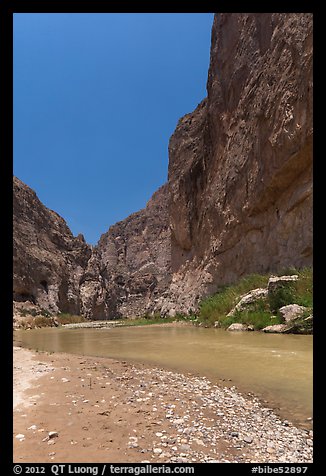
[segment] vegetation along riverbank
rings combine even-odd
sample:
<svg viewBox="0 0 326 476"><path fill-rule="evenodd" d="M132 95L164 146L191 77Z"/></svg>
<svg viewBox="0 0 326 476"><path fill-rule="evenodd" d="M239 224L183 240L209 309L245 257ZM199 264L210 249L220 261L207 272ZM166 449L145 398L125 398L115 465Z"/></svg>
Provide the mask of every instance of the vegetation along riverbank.
<svg viewBox="0 0 326 476"><path fill-rule="evenodd" d="M294 269L281 273L277 276L256 274L245 277L236 284L224 287L214 295L202 300L199 305L198 313L187 316L180 314L173 316L162 316L158 314L149 314L139 318L118 319L107 321L95 321L91 322L84 317L64 313L54 316L47 311L40 310L31 303L17 308L14 323L14 327L29 329L38 327L68 325L72 327L99 327L153 325L177 323L184 324L190 324L209 327L213 326L231 330L262 330L266 332L294 333L311 334L313 330L313 275L311 267L298 270Z"/></svg>

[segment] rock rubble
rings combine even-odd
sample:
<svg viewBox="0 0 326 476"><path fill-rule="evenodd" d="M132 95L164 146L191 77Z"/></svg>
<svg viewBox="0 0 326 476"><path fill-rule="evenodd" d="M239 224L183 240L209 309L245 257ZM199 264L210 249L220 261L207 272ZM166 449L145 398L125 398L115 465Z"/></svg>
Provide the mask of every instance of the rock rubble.
<svg viewBox="0 0 326 476"><path fill-rule="evenodd" d="M288 420L284 420L252 394L243 394L235 388L217 385L207 378L155 368L104 359L82 358L75 356L64 357L66 364L63 368L55 364L55 379L51 381L50 393L44 396L27 424L15 427L16 433L25 435L24 440L19 442L19 452L23 451L23 445L30 443L37 453L33 456L42 460L46 450L44 444L38 446L37 441L41 442L44 429L48 432L47 441L54 441L56 448L54 459L60 461L65 454L69 461L78 461L81 446L85 452L88 447L104 460L114 453L117 461L176 463L210 462L305 463L312 462L313 434L310 421L306 429L297 427ZM62 414L53 430L53 420L48 420L48 397L55 406L58 417ZM61 380L63 374L70 381L62 387ZM55 431L59 435L49 439L49 431ZM92 387L88 386L89 374L92 379ZM34 430L25 432L27 428L33 426ZM71 449L66 453L67 441ZM46 413L40 413L43 404Z"/></svg>

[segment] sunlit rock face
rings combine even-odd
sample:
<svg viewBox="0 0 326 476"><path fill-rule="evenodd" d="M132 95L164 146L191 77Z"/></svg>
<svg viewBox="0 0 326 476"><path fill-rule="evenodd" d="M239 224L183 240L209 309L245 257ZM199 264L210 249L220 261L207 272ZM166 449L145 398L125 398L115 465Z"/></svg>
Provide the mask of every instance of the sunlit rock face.
<svg viewBox="0 0 326 476"><path fill-rule="evenodd" d="M144 209L131 215L124 220L113 225L106 233L102 235L89 263L81 287L81 296L85 315L95 318L112 318L121 316L134 317L153 313L157 308L157 302L167 289L170 283L170 258L171 254L170 231L168 216L168 187L164 184L151 198Z"/></svg>
<svg viewBox="0 0 326 476"><path fill-rule="evenodd" d="M32 302L41 310L47 310L53 313L64 312L74 314L81 314L91 319L113 319L122 316L133 317L153 312L158 298L168 288L170 276L170 232L167 209L167 185L161 187L152 197L145 208L113 226L101 238L97 246L93 247L86 244L82 235L74 237L63 219L59 215L42 204L33 190L15 177L13 182L14 220L14 267L13 296L14 302L26 302L26 310Z"/></svg>
<svg viewBox="0 0 326 476"><path fill-rule="evenodd" d="M215 15L212 31L210 62L207 85L207 96L194 111L180 119L169 144L168 182L155 193L145 208L112 226L95 247L87 245L82 236L74 237L61 217L41 203L33 191L14 177L14 300L34 302L40 307L56 312L80 313L92 319L109 319L121 316L132 317L155 312L165 315L195 311L201 297L217 291L222 285L234 282L246 274L285 270L291 266L301 267L312 265L312 15L304 13L224 13Z"/></svg>
<svg viewBox="0 0 326 476"><path fill-rule="evenodd" d="M165 308L183 311L196 307L199 297L215 291L223 284L230 283L249 273L285 269L290 266L312 265L312 14L253 13L249 14L224 13L215 15L212 33L210 62L207 85L208 96L195 111L181 118L169 144L169 175L170 199L169 206L172 235L172 282Z"/></svg>
<svg viewBox="0 0 326 476"><path fill-rule="evenodd" d="M81 310L81 304L79 292L79 283L91 254L91 247L85 243L83 236L74 237L63 218L43 205L36 195L34 191L14 176L13 186L13 301L32 303L53 313L62 312L79 314Z"/></svg>

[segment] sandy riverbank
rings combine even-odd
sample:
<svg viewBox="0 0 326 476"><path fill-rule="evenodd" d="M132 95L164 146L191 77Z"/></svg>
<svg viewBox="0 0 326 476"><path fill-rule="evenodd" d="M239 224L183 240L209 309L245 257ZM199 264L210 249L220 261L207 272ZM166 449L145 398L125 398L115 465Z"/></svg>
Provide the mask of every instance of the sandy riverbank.
<svg viewBox="0 0 326 476"><path fill-rule="evenodd" d="M181 462L312 462L312 432L294 427L290 422L280 420L270 409L264 408L256 398L242 395L233 388L221 387L212 384L207 378L109 359L63 354L35 353L14 347L14 462ZM58 436L48 438L48 432L57 432Z"/></svg>

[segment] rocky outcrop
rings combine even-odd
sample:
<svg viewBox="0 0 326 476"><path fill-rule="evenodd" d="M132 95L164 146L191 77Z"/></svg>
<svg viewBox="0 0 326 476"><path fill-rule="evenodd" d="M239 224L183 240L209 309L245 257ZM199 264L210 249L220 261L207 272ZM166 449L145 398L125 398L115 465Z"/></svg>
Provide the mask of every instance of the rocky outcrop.
<svg viewBox="0 0 326 476"><path fill-rule="evenodd" d="M283 320L287 323L299 318L300 318L306 313L308 308L304 306L302 306L295 304L291 304L281 307L279 310L280 315L281 315Z"/></svg>
<svg viewBox="0 0 326 476"><path fill-rule="evenodd" d="M14 177L14 281L13 285L14 311L25 314L32 305L34 315L37 309L50 311L52 313L63 312L81 314L91 319L108 319L123 316L129 317L143 315L154 310L158 296L163 295L169 285L170 273L170 233L167 210L167 185L161 187L152 197L145 208L111 227L107 233L102 236L97 247L92 247L86 244L82 235L74 237L63 219L57 214L43 205L32 190L18 179ZM16 302L26 302L25 306L17 306Z"/></svg>
<svg viewBox="0 0 326 476"><path fill-rule="evenodd" d="M254 330L252 326L248 326L244 324L240 323L233 323L226 329L229 331L250 331Z"/></svg>
<svg viewBox="0 0 326 476"><path fill-rule="evenodd" d="M135 316L155 312L172 315L196 311L200 299L250 273L277 272L291 266L300 267L312 265L312 15L307 13L224 13L215 15L212 33L210 61L207 85L207 96L194 111L180 119L169 144L168 183L156 192L145 208L113 226L101 238L96 248L88 246L82 236L74 237L61 217L41 204L34 193L18 179L14 179L14 300L30 300L48 310L81 313L92 319L108 319L120 316Z"/></svg>
<svg viewBox="0 0 326 476"><path fill-rule="evenodd" d="M268 333L287 333L285 332L289 331L289 326L286 324L274 324L276 325L271 325L266 327L262 329L263 332Z"/></svg>
<svg viewBox="0 0 326 476"><path fill-rule="evenodd" d="M266 333L298 334L313 334L313 319L312 315L307 317L302 319L299 317L293 320L286 323L279 324L268 326L261 330Z"/></svg>
<svg viewBox="0 0 326 476"><path fill-rule="evenodd" d="M312 333L313 327L313 317L311 313L311 307L306 307L295 303L293 301L300 298L296 294L295 284L299 281L299 275L292 275L288 276L271 276L268 281L266 288L260 288L254 289L244 295L242 295L237 303L225 317L233 317L236 321L246 319L250 321L249 313L258 311L262 315L267 313L270 314L270 320L277 318L280 322L266 326L260 330L267 333L290 333L307 334ZM226 329L230 331L255 330L252 326L244 323L234 322ZM215 321L214 327L220 327L219 321ZM284 305L281 304L290 300L294 303ZM253 316L254 322L256 318Z"/></svg>
<svg viewBox="0 0 326 476"><path fill-rule="evenodd" d="M271 276L269 279L267 288L269 294L272 294L278 291L283 288L287 288L291 287L292 284L298 281L298 275L291 275L289 276Z"/></svg>
<svg viewBox="0 0 326 476"><path fill-rule="evenodd" d="M312 15L305 13L222 13L215 16L212 32L211 54L207 85L208 96L193 113L188 114L180 120L169 144L170 215L172 234L172 281L166 307L186 312L195 307L200 297L217 291L220 286L234 282L244 275L255 272L263 273L283 269L289 266L303 267L312 264Z"/></svg>
<svg viewBox="0 0 326 476"><path fill-rule="evenodd" d="M258 300L265 299L268 295L268 290L264 288L257 288L242 296L240 300L234 307L227 315L227 317L233 316L236 312L241 311L245 309L250 305L254 303Z"/></svg>
<svg viewBox="0 0 326 476"><path fill-rule="evenodd" d="M43 309L55 313L59 311L78 314L81 309L81 305L79 293L79 284L91 254L91 247L85 243L83 236L74 237L63 219L55 212L45 207L40 201L33 190L14 176L13 186L13 301L32 303Z"/></svg>
<svg viewBox="0 0 326 476"><path fill-rule="evenodd" d="M159 297L163 295L170 285L170 233L167 202L168 198L168 188L165 184L154 194L144 209L131 215L124 220L110 227L109 231L102 236L89 262L81 284L81 296L83 313L89 317L102 319L122 316L127 317L139 316L153 312L156 308Z"/></svg>

